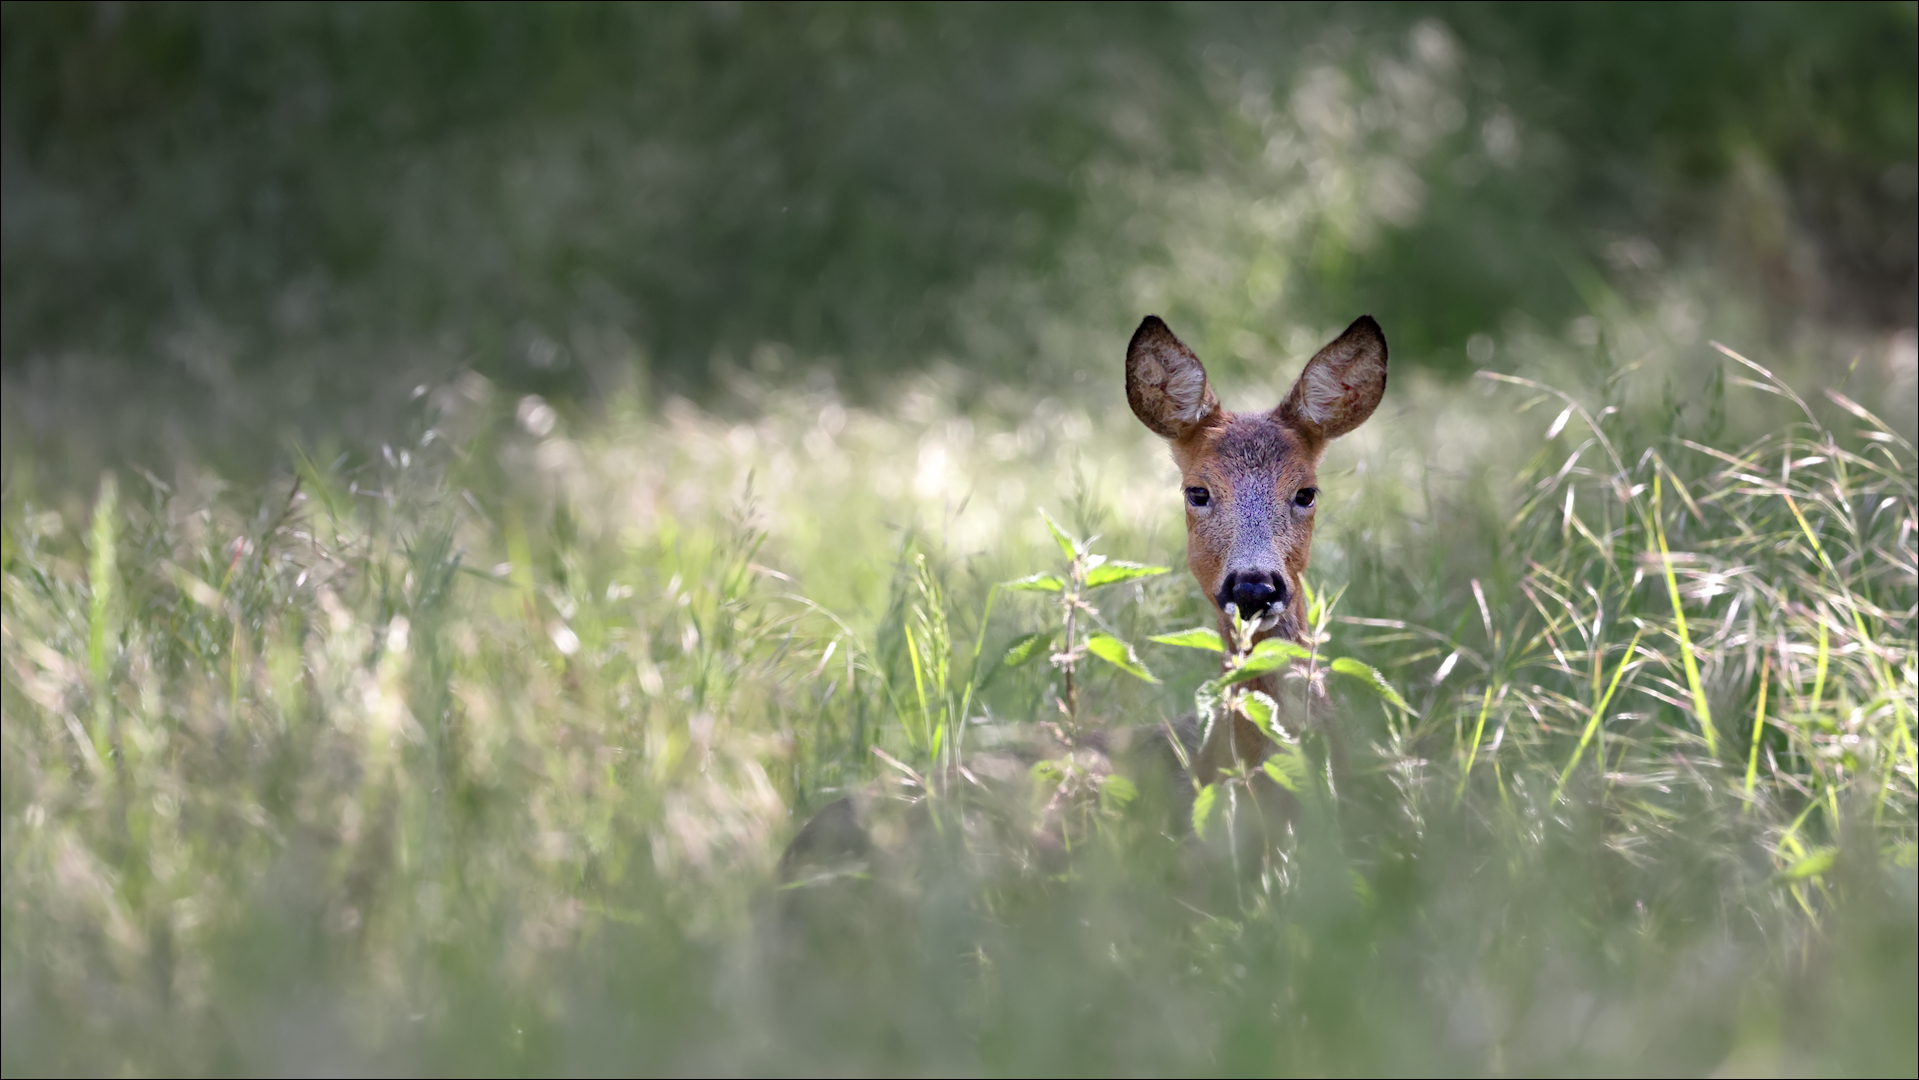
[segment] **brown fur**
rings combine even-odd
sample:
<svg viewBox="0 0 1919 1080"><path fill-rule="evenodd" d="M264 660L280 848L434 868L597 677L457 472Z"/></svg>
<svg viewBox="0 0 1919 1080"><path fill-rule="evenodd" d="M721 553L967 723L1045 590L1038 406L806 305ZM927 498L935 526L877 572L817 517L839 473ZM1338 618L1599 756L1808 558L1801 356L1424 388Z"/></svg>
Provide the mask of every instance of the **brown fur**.
<svg viewBox="0 0 1919 1080"><path fill-rule="evenodd" d="M1328 442L1362 424L1378 406L1386 386L1387 347L1376 321L1364 315L1311 359L1283 402L1270 412L1234 413L1221 408L1197 356L1156 316L1147 316L1133 336L1127 357L1127 394L1134 413L1150 429L1168 439L1185 491L1204 488L1208 504L1199 508L1186 501L1189 567L1215 606L1222 639L1231 640L1232 622L1222 599L1231 574L1252 572L1271 575L1279 580L1284 601L1270 612L1257 636L1300 640L1306 627L1302 582L1308 563L1316 507L1298 507L1294 501L1304 489L1318 489L1316 470ZM1243 718L1236 722L1232 741L1236 757L1254 762L1266 755L1267 739Z"/></svg>
<svg viewBox="0 0 1919 1080"><path fill-rule="evenodd" d="M1146 317L1129 343L1127 362L1127 388L1129 404L1147 426L1165 438L1178 439L1203 426L1221 410L1197 357L1155 316Z"/></svg>

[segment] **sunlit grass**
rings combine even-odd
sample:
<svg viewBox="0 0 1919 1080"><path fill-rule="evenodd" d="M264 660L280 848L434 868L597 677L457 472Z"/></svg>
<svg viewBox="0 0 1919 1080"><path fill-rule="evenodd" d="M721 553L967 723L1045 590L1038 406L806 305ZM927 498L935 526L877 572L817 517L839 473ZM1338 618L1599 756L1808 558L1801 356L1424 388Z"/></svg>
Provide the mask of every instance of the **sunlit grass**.
<svg viewBox="0 0 1919 1080"><path fill-rule="evenodd" d="M0 1072L1911 1073L1915 1072L1915 474L1908 311L1855 341L1820 320L1896 297L1910 161L1910 4L1848 10L1551 8L566 6L226 8L8 5L4 491L0 496ZM1221 660L1210 607L1184 571L1177 473L1123 404L1119 344L1147 310L1197 346L1229 407L1269 407L1326 332L1372 312L1395 350L1387 401L1324 461L1305 645ZM1197 786L1119 751L1132 736L1193 732L1228 709L1285 721L1270 763ZM817 873L782 855L803 824L866 807L870 847ZM1300 675L1269 700L1237 677L1285 661Z"/></svg>
<svg viewBox="0 0 1919 1080"><path fill-rule="evenodd" d="M567 416L469 376L423 396L414 440L364 462L299 452L265 489L232 490L204 471L106 476L82 517L47 508L11 464L3 518L6 1071L294 1071L298 1069L797 1071L1899 1071L1913 1062L1915 493L1912 445L1842 393L1802 395L1752 362L1728 356L1713 406L1736 417L1711 435L1637 404L1631 368L1579 384L1543 352L1527 374L1453 389L1400 379L1374 423L1327 461L1313 649L1381 670L1389 696L1332 681L1349 772L1294 769L1300 809L1285 829L1253 829L1247 802L1218 797L1205 842L1144 805L1097 801L1064 864L967 858L968 834L918 836L912 864L802 890L838 914L827 920L777 887L775 860L804 815L840 796L1058 719L1064 683L1025 646L1060 625L1053 595L995 588L1062 559L1038 505L1110 558L1178 565L1182 538L1165 451L1118 407L987 399L961 413L951 385L929 376L884 408L853 408L826 389L766 391L738 421L678 403L613 402L602 417ZM1144 643L1210 618L1184 572L1107 585L1096 624L1163 682L1081 662L1066 715L1097 729L1159 725L1191 709L1213 654ZM1325 742L1310 733L1298 753L1321 765Z"/></svg>

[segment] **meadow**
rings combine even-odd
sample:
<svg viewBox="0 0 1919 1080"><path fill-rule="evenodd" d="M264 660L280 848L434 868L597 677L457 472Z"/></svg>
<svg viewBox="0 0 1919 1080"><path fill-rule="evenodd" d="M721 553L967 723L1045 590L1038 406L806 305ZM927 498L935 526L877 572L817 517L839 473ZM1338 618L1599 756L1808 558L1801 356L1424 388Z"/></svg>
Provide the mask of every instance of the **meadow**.
<svg viewBox="0 0 1919 1080"><path fill-rule="evenodd" d="M5 1073L1912 1073L1919 997L1919 544L1910 345L1817 310L1782 318L1755 247L1607 239L1588 260L1571 228L1545 242L1552 280L1448 338L1459 294L1408 315L1383 406L1327 455L1311 572L1310 674L1325 681L1332 713L1284 751L1299 812L1271 833L1230 784L1171 816L1152 790L1074 771L1078 732L1160 726L1217 697L1218 655L1158 641L1213 621L1185 563L1178 474L1123 401L1123 342L1142 313L1159 310L1199 350L1229 407L1269 406L1431 216L1489 220L1552 159L1457 36L1429 18L1352 31L1330 16L1285 78L1215 72L1146 104L1218 122L1160 156L1115 108L1123 153L1072 171L1073 220L1033 219L1046 252L937 292L879 248L816 279L885 306L909 286L953 328L907 344L766 332L792 298L755 285L696 375L675 366L682 322L648 337L588 302L445 346L438 324L507 303L481 284L459 305L410 280L435 235L449 274L500 270L419 203L490 149L477 136L426 155L394 197L409 228L367 278L274 285L262 310L320 289L326 314L288 330L218 327L210 292L144 346L119 338L164 301L134 295L55 366L30 365L54 317L12 316L0 549L0 843ZM856 791L920 806L933 823L897 862L819 881L782 878L780 853L811 814ZM989 808L1020 824L1064 803L1064 854L946 827L981 803L928 777L1011 743L1046 746L1027 804ZM588 215L623 174L579 166L581 130L550 130L502 174L540 199L453 186L447 216L468 223L569 192L550 215ZM58 308L25 280L54 182L9 174L8 302ZM110 353L166 351L188 389L168 397L149 368L115 376ZM1730 211L1769 221L1777 191L1734 168ZM1093 606L1061 637L1058 594L1017 584L1050 573ZM1090 586L1087 572L1127 563L1171 568ZM659 243L663 225L637 212L622 239ZM501 245L573 230L516 222ZM1458 232L1422 240L1427 276Z"/></svg>

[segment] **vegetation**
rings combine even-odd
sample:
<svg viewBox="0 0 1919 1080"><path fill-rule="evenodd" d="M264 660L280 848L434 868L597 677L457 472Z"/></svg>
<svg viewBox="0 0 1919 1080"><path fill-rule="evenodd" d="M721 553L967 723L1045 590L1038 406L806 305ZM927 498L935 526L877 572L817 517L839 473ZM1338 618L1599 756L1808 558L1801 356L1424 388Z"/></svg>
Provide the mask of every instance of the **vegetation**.
<svg viewBox="0 0 1919 1080"><path fill-rule="evenodd" d="M1497 6L1463 8L1454 26L1387 8L1375 23L1317 9L1277 28L1129 10L1098 32L1137 42L1163 20L1171 60L1061 98L1114 104L1101 129L1136 160L1076 144L1075 125L1001 133L1072 159L1065 187L1011 193L955 164L947 221L1046 212L941 269L904 257L924 238L766 275L728 324L718 299L662 323L580 297L707 295L719 262L650 293L645 273L607 292L566 259L486 261L475 222L533 247L606 214L604 270L714 249L736 224L752 261L809 229L781 231L766 192L713 187L730 160L695 109L650 166L719 232L668 213L665 234L607 208L617 171L566 173L590 127L514 118L476 129L464 90L393 95L399 134L357 120L250 153L240 136L140 143L171 94L202 102L215 131L263 100L207 88L238 53L168 50L96 29L87 47L169 58L189 73L127 92L130 110L63 114L22 41L75 41L72 10L8 7L5 495L0 499L0 1068L7 1072L1912 1073L1919 1058L1919 496L1909 339L1773 278L1713 230L1606 232L1556 132L1584 132L1684 206L1700 189L1728 196L1725 235L1757 236L1805 130L1791 107L1755 94L1770 125L1709 165L1667 176L1666 142L1526 110L1523 56L1559 39ZM1376 314L1394 343L1386 402L1322 466L1305 656L1227 650L1181 557L1178 481L1121 396L1124 336L1148 308L1192 340L1235 405L1271 403L1329 327L1363 311L1389 252L1432 270L1463 250L1457 291ZM314 168L313 205L398 230L302 279L256 232L165 218L184 176L243 187L278 154L372 141L364 189L352 157ZM1265 771L1291 808L1271 815L1231 775L1207 794L1087 778L1068 751L1092 734L1310 707ZM942 26L992 30L1006 13L892 12L902 36L830 10L795 45L824 56L891 57L812 101L827 128L891 84L912 108L997 121L936 91ZM1075 800L1066 845L936 827L978 796L915 780L1016 743L1056 747L1030 798ZM885 792L937 825L912 836L911 859L832 879L782 882L778 861L799 826L849 793ZM1903 67L1794 102L1835 118L1830 158L1874 162L1873 184L1912 155L1877 118L1910 106ZM774 38L808 9L668 10L653 31ZM591 64L522 103L542 116L615 108ZM1456 223L1511 216L1537 243L1503 234L1525 265L1451 246ZM1330 698L1261 701L1244 673L1283 660ZM116 191L139 234L38 214ZM715 101L751 119L786 98L785 68ZM793 153L887 170L927 159L804 142ZM211 277L180 295L147 290L170 249ZM340 108L370 108L404 64L373 63ZM946 329L925 336L878 313L907 292ZM824 329L782 320L809 303L782 291L818 270ZM1742 122L1735 102L1693 111L1682 143ZM526 169L449 180L501 145ZM93 152L149 163L116 189ZM495 48L540 37L469 14ZM607 252L632 238L680 237L625 264ZM545 224L512 217L582 179ZM418 174L376 199L411 145ZM1911 27L1911 5L1850 11ZM1487 55L1508 57L1505 79L1486 83Z"/></svg>
<svg viewBox="0 0 1919 1080"><path fill-rule="evenodd" d="M1791 340L1794 320L1899 329L1919 318L1919 74L1912 3L1593 5L1015 5L40 4L0 5L7 230L0 237L0 361L17 425L83 486L121 457L166 461L180 441L251 484L289 431L364 447L392 440L410 390L472 368L511 392L603 400L640 373L653 392L716 401L736 378L804 370L833 375L846 398L879 405L897 372L947 360L987 384L1079 397L1144 311L1165 316L1225 382L1264 379L1364 311L1390 329L1396 363L1463 376L1484 365L1467 346L1518 315L1556 331L1596 303L1584 278L1655 290L1675 268L1709 272L1720 288L1769 310L1768 339ZM1750 342L1755 325L1708 328Z"/></svg>
<svg viewBox="0 0 1919 1080"><path fill-rule="evenodd" d="M1391 465L1456 444L1453 414L1376 439L1328 492L1319 591L1345 590L1325 629L1335 646L1378 666L1405 704L1345 692L1338 724L1365 753L1292 834L1235 874L1185 835L1116 810L1063 874L921 875L872 920L795 958L765 945L778 847L806 810L884 770L872 750L924 770L951 739L1048 718L1065 682L996 659L1045 615L1009 602L988 613L993 583L1052 544L1014 500L990 547L959 547L970 514L918 504L947 529L889 529L917 470L960 418L901 419L785 396L751 427L692 413L571 434L542 402L507 403L475 379L426 394L413 444L357 469L309 457L265 492L107 479L82 523L16 495L5 518L8 1069L291 1069L327 1060L444 1069L698 1068L1299 1070L1680 1068L1895 1069L1910 1058L1913 938L1913 467L1911 446L1844 396L1748 443L1638 434L1600 397L1503 388L1497 406L1544 402L1523 461L1490 449L1470 466L1487 484L1425 503ZM1151 465L1081 491L1075 510L1118 551L1160 554L1177 541ZM1080 668L1080 711L1107 724L1168 719L1189 706L1210 653L1156 654L1166 687ZM1170 575L1135 579L1103 618L1133 640L1199 620L1197 589ZM976 430L946 467L1049 489L1052 446L987 466L1002 431ZM1091 462L1159 452L1111 415L1067 445ZM888 597L876 623L815 598L865 589ZM1726 395L1793 392L1742 365Z"/></svg>

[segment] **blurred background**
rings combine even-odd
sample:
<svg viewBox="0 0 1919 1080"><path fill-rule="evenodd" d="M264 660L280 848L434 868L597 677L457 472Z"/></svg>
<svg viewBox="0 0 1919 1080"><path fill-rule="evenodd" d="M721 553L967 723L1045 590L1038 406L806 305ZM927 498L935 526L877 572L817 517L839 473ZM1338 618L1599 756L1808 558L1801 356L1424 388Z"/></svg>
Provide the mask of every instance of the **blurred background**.
<svg viewBox="0 0 1919 1080"><path fill-rule="evenodd" d="M1627 1074L1913 1074L1919 976L1913 439L1919 339L1919 4L0 4L0 1073ZM1188 715L1219 658L1151 639L1214 620L1184 561L1178 472L1124 403L1124 344L1149 311L1196 349L1229 407L1271 407L1312 352L1364 312L1384 326L1393 375L1379 412L1326 454L1310 574L1319 658L1340 657L1331 723L1359 763L1273 834L1213 831L1079 768L1057 723L1118 732ZM960 834L789 893L780 853L812 813L1000 747L1039 746L1025 792L978 797L1014 840ZM1066 708L1051 641L1060 597L1001 587L1064 558L1040 510L1103 555L1175 568L1097 592L1098 620L1138 670L1088 663ZM1035 815L1065 805L1070 861L1040 852Z"/></svg>
<svg viewBox="0 0 1919 1080"><path fill-rule="evenodd" d="M949 365L975 394L996 384L1117 398L1120 349L1143 312L1164 314L1227 383L1298 361L1327 331L1369 311L1388 329L1395 362L1455 378L1493 362L1493 345L1520 322L1559 336L1608 290L1654 294L1689 274L1720 302L1691 317L1785 344L1818 337L1823 363L1858 364L1877 382L1912 377L1918 189L1914 4L845 5L5 4L1 347L8 449L89 458L187 444L242 468L292 431L378 441L413 387L469 368L505 387L587 407L621 389L721 406L732 380L835 386L855 400L881 400L904 374Z"/></svg>

